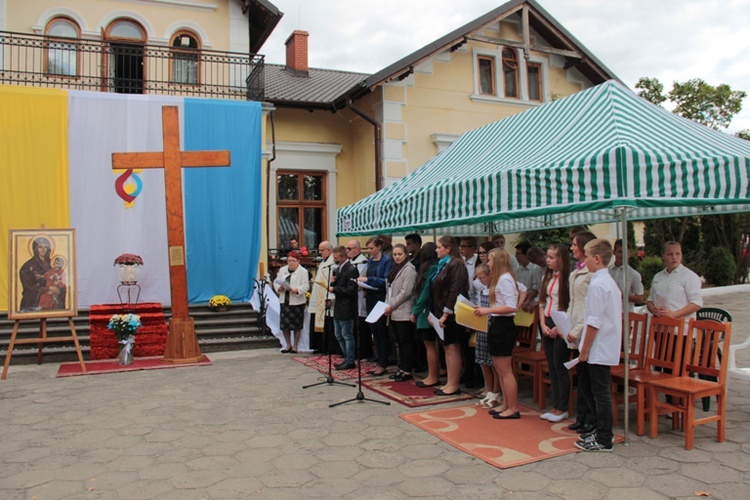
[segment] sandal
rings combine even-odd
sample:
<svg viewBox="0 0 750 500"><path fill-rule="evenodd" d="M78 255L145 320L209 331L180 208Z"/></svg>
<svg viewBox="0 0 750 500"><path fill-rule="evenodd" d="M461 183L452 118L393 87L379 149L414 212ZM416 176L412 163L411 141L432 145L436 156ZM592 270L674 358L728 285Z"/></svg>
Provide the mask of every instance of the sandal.
<svg viewBox="0 0 750 500"><path fill-rule="evenodd" d="M479 401L475 402L475 406L481 408L485 408L485 406L489 401L492 394L492 393L487 392Z"/></svg>

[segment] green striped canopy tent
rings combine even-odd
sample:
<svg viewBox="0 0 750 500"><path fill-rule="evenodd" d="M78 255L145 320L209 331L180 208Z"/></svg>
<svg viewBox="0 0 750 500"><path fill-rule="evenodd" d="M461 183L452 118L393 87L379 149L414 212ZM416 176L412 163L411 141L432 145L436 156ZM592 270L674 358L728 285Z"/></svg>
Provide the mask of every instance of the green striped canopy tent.
<svg viewBox="0 0 750 500"><path fill-rule="evenodd" d="M749 175L750 142L705 127L649 103L616 81L609 82L465 133L456 142L415 171L382 190L337 211L338 236L374 235L384 233L399 234L448 227L452 234L483 234L524 231L620 221L623 208L630 220L750 211Z"/></svg>
<svg viewBox="0 0 750 500"><path fill-rule="evenodd" d="M465 133L456 142L415 171L379 192L337 211L338 236L400 234L441 228L455 235L507 233L618 221L621 234L626 234L626 219L635 220L750 211L750 142L705 127L645 101L616 81L609 82ZM629 345L628 315L623 315L624 347ZM628 441L628 411L623 420ZM627 296L623 296L623 311L627 310ZM627 238L622 251L627 255Z"/></svg>

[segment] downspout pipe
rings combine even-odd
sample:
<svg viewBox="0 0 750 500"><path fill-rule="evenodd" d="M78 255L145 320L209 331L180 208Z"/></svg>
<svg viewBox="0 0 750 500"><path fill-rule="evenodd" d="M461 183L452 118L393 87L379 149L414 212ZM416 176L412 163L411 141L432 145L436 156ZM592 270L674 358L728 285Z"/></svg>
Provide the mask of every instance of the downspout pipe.
<svg viewBox="0 0 750 500"><path fill-rule="evenodd" d="M374 130L374 137L375 145L374 149L375 159L375 188L377 192L382 189L382 174L381 151L381 127L379 123L367 115L361 110L353 105L352 99L347 99L347 107L351 109L356 114L372 125Z"/></svg>
<svg viewBox="0 0 750 500"><path fill-rule="evenodd" d="M272 152L271 157L267 160L266 175L266 207L265 211L266 217L266 241L270 251L270 235L271 231L270 224L270 190L271 183L276 181L271 179L271 164L276 158L276 141L275 132L274 111L270 111L269 116L271 127L271 136Z"/></svg>

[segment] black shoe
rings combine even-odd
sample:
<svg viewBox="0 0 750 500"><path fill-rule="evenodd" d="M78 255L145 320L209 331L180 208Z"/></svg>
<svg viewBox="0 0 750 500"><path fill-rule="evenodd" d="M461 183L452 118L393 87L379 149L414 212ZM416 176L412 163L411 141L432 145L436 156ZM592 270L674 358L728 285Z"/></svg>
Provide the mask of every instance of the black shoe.
<svg viewBox="0 0 750 500"><path fill-rule="evenodd" d="M461 391L460 389L450 393L445 392L441 389L437 389L433 392L438 396L452 396L457 395L462 392Z"/></svg>
<svg viewBox="0 0 750 500"><path fill-rule="evenodd" d="M583 425L584 425L583 422L576 421L576 422L568 426L567 429L570 430L574 431L578 429Z"/></svg>
<svg viewBox="0 0 750 500"><path fill-rule="evenodd" d="M336 365L335 368L340 371L345 370L356 368L356 367L355 363L342 363Z"/></svg>
<svg viewBox="0 0 750 500"><path fill-rule="evenodd" d="M434 387L438 385L440 385L440 383L439 381L435 383L431 384L426 384L422 381L418 381L414 384L418 387L423 388Z"/></svg>
<svg viewBox="0 0 750 500"><path fill-rule="evenodd" d="M393 380L396 382L402 382L406 381L411 380L413 379L413 375L402 372L398 372L394 378Z"/></svg>
<svg viewBox="0 0 750 500"><path fill-rule="evenodd" d="M521 417L520 412L517 411L517 412L504 416L498 413L498 414L491 415L493 419L520 419Z"/></svg>
<svg viewBox="0 0 750 500"><path fill-rule="evenodd" d="M576 432L580 434L585 434L593 432L596 428L591 424L584 424L582 425L576 429Z"/></svg>

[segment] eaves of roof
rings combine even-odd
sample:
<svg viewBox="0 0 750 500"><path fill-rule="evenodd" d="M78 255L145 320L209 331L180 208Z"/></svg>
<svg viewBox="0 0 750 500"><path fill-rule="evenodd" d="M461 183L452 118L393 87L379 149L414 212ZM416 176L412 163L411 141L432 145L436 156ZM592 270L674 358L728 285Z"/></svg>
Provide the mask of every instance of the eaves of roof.
<svg viewBox="0 0 750 500"><path fill-rule="evenodd" d="M349 89L361 82L366 81L368 74L314 68L310 68L307 75L301 75L283 65L273 64L266 64L265 69L265 101L280 107L297 107L313 109L323 109L334 110L332 104L335 99Z"/></svg>
<svg viewBox="0 0 750 500"><path fill-rule="evenodd" d="M513 11L520 11L523 4L527 4L544 22L530 19L530 26L539 33L552 48L564 49L566 44L558 38L561 34L567 42L575 47L584 57L575 66L596 84L612 79L620 81L618 77L602 63L571 34L534 0L512 0L470 22L368 77L364 82L358 82L335 99L333 106L338 107L345 105L346 101L357 99L369 93L380 84L410 74L416 66L427 59L452 47L463 43L469 35L476 33Z"/></svg>

